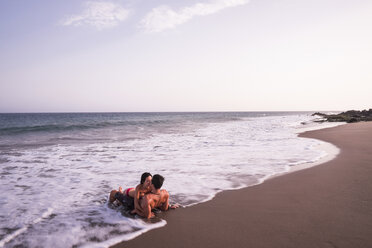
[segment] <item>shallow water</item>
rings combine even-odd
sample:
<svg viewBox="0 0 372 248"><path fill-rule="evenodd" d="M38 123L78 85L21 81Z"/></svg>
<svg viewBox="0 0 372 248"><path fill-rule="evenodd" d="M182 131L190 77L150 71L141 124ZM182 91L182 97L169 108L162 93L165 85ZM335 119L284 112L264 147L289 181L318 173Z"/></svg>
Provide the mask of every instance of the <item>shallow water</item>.
<svg viewBox="0 0 372 248"><path fill-rule="evenodd" d="M235 189L260 183L271 176L288 171L293 166L316 161L327 155L326 151L315 149L324 142L316 140L297 137L298 131L306 127L317 128L322 126L311 122L312 118L309 113L260 113L117 113L65 114L0 114L0 247L69 247L92 246L105 247L134 237L150 229L166 225L165 221L158 219L148 222L138 218L129 218L119 209L108 206L107 202L108 192L121 186L130 187L137 185L141 174L146 171L165 176L164 187L171 193L171 200L187 207L210 199L218 192L228 189Z"/></svg>

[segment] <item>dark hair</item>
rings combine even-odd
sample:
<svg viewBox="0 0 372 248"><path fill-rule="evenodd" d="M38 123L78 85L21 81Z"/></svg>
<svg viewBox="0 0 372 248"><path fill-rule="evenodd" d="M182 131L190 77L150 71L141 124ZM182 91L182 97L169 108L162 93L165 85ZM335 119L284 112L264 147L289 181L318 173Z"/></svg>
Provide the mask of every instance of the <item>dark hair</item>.
<svg viewBox="0 0 372 248"><path fill-rule="evenodd" d="M164 177L158 174L154 175L152 179L152 183L156 189L160 189L162 186L164 181Z"/></svg>
<svg viewBox="0 0 372 248"><path fill-rule="evenodd" d="M140 184L143 184L148 176L152 176L151 173L147 172L146 172L142 174L141 177Z"/></svg>

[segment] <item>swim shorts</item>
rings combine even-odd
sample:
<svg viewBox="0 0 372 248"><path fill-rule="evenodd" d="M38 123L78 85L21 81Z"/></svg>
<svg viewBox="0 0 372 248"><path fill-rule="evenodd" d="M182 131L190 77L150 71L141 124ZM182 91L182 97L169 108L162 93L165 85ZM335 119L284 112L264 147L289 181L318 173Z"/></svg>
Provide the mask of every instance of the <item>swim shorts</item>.
<svg viewBox="0 0 372 248"><path fill-rule="evenodd" d="M121 202L125 209L126 208L128 210L133 210L134 208L134 200L133 198L128 196L126 193L117 192L114 197L120 202Z"/></svg>

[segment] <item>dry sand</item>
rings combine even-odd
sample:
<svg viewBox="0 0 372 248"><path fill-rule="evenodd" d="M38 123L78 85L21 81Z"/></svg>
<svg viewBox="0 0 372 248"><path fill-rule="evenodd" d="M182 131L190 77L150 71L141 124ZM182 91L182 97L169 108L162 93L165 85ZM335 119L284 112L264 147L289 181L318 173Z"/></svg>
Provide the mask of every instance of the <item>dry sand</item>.
<svg viewBox="0 0 372 248"><path fill-rule="evenodd" d="M211 201L183 209L172 210L161 214L168 224L164 227L150 231L132 240L116 245L115 247L212 247L287 247L293 247L297 248L306 247L338 247L363 248L372 247L372 122L345 125L327 129L307 132L300 135L330 142L341 149L340 154L333 160L315 167L295 172L271 179L259 185L239 190L226 191L219 194Z"/></svg>

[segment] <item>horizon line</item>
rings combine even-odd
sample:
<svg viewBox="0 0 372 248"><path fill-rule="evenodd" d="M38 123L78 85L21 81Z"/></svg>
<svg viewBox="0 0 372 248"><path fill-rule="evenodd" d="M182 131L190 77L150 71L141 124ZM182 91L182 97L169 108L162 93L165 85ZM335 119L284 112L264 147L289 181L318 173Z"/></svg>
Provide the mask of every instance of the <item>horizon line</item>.
<svg viewBox="0 0 372 248"><path fill-rule="evenodd" d="M0 112L0 114L72 114L77 113L75 114L90 113L231 113L258 112L325 112L323 111L327 112L350 111L348 110L236 110L238 111L233 110L229 110L219 111L213 110L209 111L210 110L206 111L44 111L36 112L38 111L24 112ZM355 109L351 109L349 110L353 110Z"/></svg>

